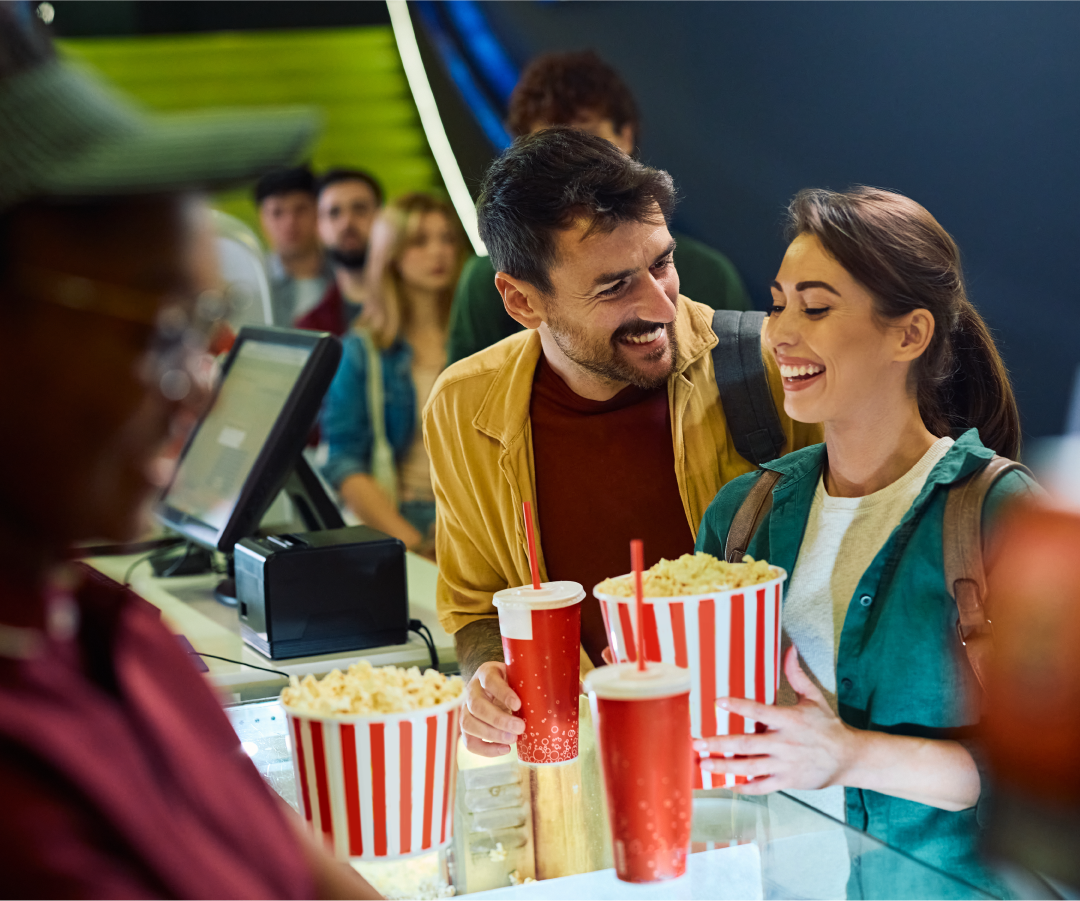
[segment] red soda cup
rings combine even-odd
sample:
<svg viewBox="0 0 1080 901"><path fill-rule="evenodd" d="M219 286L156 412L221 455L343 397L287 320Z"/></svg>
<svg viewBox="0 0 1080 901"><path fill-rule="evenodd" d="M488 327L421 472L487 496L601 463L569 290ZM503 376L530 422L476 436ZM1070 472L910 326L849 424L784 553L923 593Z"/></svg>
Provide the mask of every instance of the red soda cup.
<svg viewBox="0 0 1080 901"><path fill-rule="evenodd" d="M543 582L540 589L527 586L502 590L494 594L493 601L498 610L501 636L510 687L520 698L522 706L517 713L525 722L525 730L517 739L518 761L530 764L556 764L574 760L578 756L580 672L580 602L586 597L582 586L575 581Z"/></svg>
<svg viewBox="0 0 1080 901"><path fill-rule="evenodd" d="M690 845L694 760L692 752L690 724L691 673L686 669L663 663L650 663L643 672L633 664L617 664L592 670L585 679L595 723L606 792L617 878L629 882L652 882L676 878L684 874Z"/></svg>

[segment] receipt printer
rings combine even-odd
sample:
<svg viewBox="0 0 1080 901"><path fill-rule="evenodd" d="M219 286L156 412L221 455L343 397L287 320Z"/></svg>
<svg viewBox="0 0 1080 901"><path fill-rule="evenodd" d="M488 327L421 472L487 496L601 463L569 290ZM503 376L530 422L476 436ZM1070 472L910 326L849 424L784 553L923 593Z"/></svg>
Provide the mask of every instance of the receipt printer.
<svg viewBox="0 0 1080 901"><path fill-rule="evenodd" d="M406 643L409 622L404 543L388 535L363 525L345 528L244 539L235 545L234 562L241 638L265 656L276 659L316 655Z"/></svg>

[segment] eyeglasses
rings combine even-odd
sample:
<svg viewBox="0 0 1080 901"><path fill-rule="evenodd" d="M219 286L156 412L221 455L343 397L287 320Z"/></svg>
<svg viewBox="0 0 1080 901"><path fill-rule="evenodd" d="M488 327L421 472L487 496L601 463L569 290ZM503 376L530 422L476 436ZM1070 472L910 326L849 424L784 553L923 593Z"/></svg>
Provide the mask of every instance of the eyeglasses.
<svg viewBox="0 0 1080 901"><path fill-rule="evenodd" d="M208 351L210 338L236 305L242 304L247 299L237 291L204 291L194 298L178 294L169 295L93 278L36 267L19 267L17 280L18 287L34 299L78 311L151 327L152 333L145 355L138 365L138 374L148 386L158 388L167 399L178 402L188 396Z"/></svg>

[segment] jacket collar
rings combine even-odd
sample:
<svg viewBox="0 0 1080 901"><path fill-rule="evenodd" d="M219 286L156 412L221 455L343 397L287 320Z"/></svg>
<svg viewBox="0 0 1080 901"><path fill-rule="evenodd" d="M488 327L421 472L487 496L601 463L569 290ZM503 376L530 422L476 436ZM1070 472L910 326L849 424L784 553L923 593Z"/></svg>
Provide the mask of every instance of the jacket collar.
<svg viewBox="0 0 1080 901"><path fill-rule="evenodd" d="M994 456L994 451L981 443L977 429L969 429L960 436L933 469L927 479L926 486L950 485L966 477L981 467ZM784 477L777 486L777 492L793 489L796 483L810 475L815 481L820 474L826 458L826 444L818 444L792 452L775 460L762 464L762 468L781 473Z"/></svg>
<svg viewBox="0 0 1080 901"><path fill-rule="evenodd" d="M781 473L783 477L773 490L773 510L768 519L769 555L770 562L792 573L797 560L820 474L826 459L826 444L818 444L792 452L776 460L763 464L763 468ZM993 451L983 446L974 428L960 436L931 471L920 493L902 518L901 527L905 526L917 516L936 489L948 486L974 472L993 456Z"/></svg>
<svg viewBox="0 0 1080 901"><path fill-rule="evenodd" d="M539 333L533 329L507 354L494 377L473 420L474 427L498 441L507 448L522 436L528 421L533 380L542 349ZM709 352L718 340L712 329L709 309L680 296L676 317L677 349L675 370L669 379L669 383L681 377L687 368Z"/></svg>

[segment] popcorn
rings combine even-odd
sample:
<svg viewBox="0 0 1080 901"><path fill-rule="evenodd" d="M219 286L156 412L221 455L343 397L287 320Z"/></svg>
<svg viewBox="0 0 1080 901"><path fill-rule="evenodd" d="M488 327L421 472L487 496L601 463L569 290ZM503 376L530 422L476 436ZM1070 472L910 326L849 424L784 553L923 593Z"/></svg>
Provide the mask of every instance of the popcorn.
<svg viewBox="0 0 1080 901"><path fill-rule="evenodd" d="M465 685L459 676L446 676L430 668L421 673L418 667L404 669L393 666L376 668L363 660L350 666L345 673L335 668L321 680L309 675L300 680L296 675L290 676L290 684L281 693L281 703L301 715L328 717L401 713L440 705L460 696Z"/></svg>
<svg viewBox="0 0 1080 901"><path fill-rule="evenodd" d="M728 563L705 553L683 554L677 561L662 559L643 573L643 594L647 597L670 597L696 595L744 587L768 581L776 577L776 573L766 561L744 556L742 563ZM620 597L634 597L633 573L604 580L594 589L598 593Z"/></svg>

